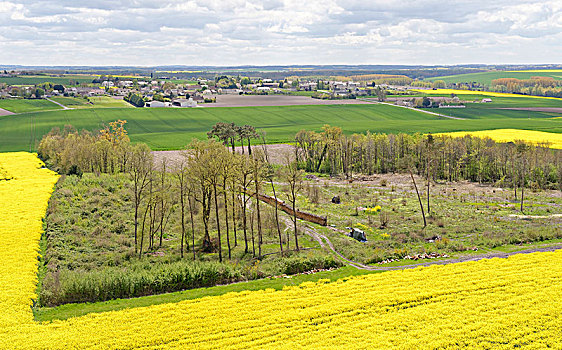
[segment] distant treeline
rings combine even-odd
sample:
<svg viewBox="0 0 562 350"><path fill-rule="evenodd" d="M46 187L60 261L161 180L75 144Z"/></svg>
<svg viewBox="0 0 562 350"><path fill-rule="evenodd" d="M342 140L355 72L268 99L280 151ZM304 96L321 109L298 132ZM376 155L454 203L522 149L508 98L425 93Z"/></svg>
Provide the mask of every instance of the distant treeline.
<svg viewBox="0 0 562 350"><path fill-rule="evenodd" d="M503 78L492 80L491 91L501 92L518 93L529 95L553 97L562 97L562 80L556 80L550 77L546 77L536 76L529 79Z"/></svg>

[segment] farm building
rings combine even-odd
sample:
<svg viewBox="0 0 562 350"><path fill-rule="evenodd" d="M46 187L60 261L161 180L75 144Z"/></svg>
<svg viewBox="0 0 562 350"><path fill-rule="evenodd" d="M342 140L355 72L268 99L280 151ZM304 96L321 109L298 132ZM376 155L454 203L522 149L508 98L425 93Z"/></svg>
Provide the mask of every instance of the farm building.
<svg viewBox="0 0 562 350"><path fill-rule="evenodd" d="M197 106L197 102L194 101L193 98L188 98L190 99L176 99L172 101L172 106L177 107L195 107Z"/></svg>
<svg viewBox="0 0 562 350"><path fill-rule="evenodd" d="M483 103L488 103L492 102L492 99L490 98L484 98L480 101Z"/></svg>
<svg viewBox="0 0 562 350"><path fill-rule="evenodd" d="M148 107L166 107L166 104L164 102L158 101L149 101L151 102L147 102L146 105Z"/></svg>

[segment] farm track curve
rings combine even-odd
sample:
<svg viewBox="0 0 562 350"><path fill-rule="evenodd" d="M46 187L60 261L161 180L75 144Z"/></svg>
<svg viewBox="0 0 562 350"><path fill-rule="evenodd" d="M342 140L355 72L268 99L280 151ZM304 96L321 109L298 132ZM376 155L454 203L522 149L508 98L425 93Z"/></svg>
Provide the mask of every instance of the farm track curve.
<svg viewBox="0 0 562 350"><path fill-rule="evenodd" d="M305 224L303 228L305 234L306 234L318 242L323 249L328 249L347 265L354 267L358 269L374 271L384 271L410 269L422 266L437 265L445 265L449 264L495 258L507 258L510 256L518 254L527 254L537 252L548 252L562 249L562 243L557 243L552 245L527 249L511 252L492 252L483 254L463 256L455 258L411 264L396 266L376 266L366 265L359 262L348 259L335 249L334 245L327 236L316 231L311 225ZM331 227L333 231L342 231Z"/></svg>

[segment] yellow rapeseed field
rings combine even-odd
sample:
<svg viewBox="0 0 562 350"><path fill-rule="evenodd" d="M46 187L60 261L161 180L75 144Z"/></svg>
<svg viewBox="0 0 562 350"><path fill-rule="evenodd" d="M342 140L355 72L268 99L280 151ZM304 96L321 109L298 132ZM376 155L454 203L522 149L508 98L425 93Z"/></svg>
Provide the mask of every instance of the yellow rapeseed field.
<svg viewBox="0 0 562 350"><path fill-rule="evenodd" d="M453 93L457 95L479 95L497 97L523 97L528 98L551 99L560 100L562 99L554 97L536 96L526 95L507 93L494 92L480 91L464 90L458 89L414 89L411 91L415 91L427 94L451 94Z"/></svg>
<svg viewBox="0 0 562 350"><path fill-rule="evenodd" d="M37 267L38 243L42 227L42 217L44 216L48 200L58 176L48 169L41 169L42 163L34 154L22 153L0 153L0 165L11 180L0 180L0 313L0 329L12 325L32 322L33 317L30 311L30 307L35 296L35 290Z"/></svg>
<svg viewBox="0 0 562 350"><path fill-rule="evenodd" d="M334 283L307 283L279 291L269 290L234 293L168 304L95 314L49 323L34 323L29 306L35 283L35 255L40 227L40 218L55 177L51 172L36 169L37 162L28 154L0 155L0 160L21 168L8 167L16 177L15 183L0 185L0 203L11 202L9 212L1 211L0 233L3 264L0 307L3 313L0 328L0 349L75 349L79 348L154 349L268 349L273 348L360 349L510 348L524 346L532 348L562 348L562 251L513 256L508 259L495 259L382 273L345 279Z"/></svg>
<svg viewBox="0 0 562 350"><path fill-rule="evenodd" d="M460 131L462 132L455 132L435 134L436 135L448 135L454 137L463 137L467 135L483 138L488 137L498 142L511 142L519 140L534 144L548 144L550 148L562 149L562 134L529 130L511 129L497 129L493 130L487 130L468 132Z"/></svg>

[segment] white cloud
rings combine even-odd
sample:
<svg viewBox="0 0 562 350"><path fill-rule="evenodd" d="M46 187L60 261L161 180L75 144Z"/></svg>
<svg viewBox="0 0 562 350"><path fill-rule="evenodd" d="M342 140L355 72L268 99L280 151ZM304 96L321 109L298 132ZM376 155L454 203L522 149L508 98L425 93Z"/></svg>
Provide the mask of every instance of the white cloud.
<svg viewBox="0 0 562 350"><path fill-rule="evenodd" d="M562 59L562 3L557 0L536 1L506 0L487 1L459 0L446 2L434 0L407 0L399 1L377 0L161 0L91 0L87 2L68 0L0 1L0 64L127 65L183 64L188 65L287 64L393 64L518 63L560 63Z"/></svg>

